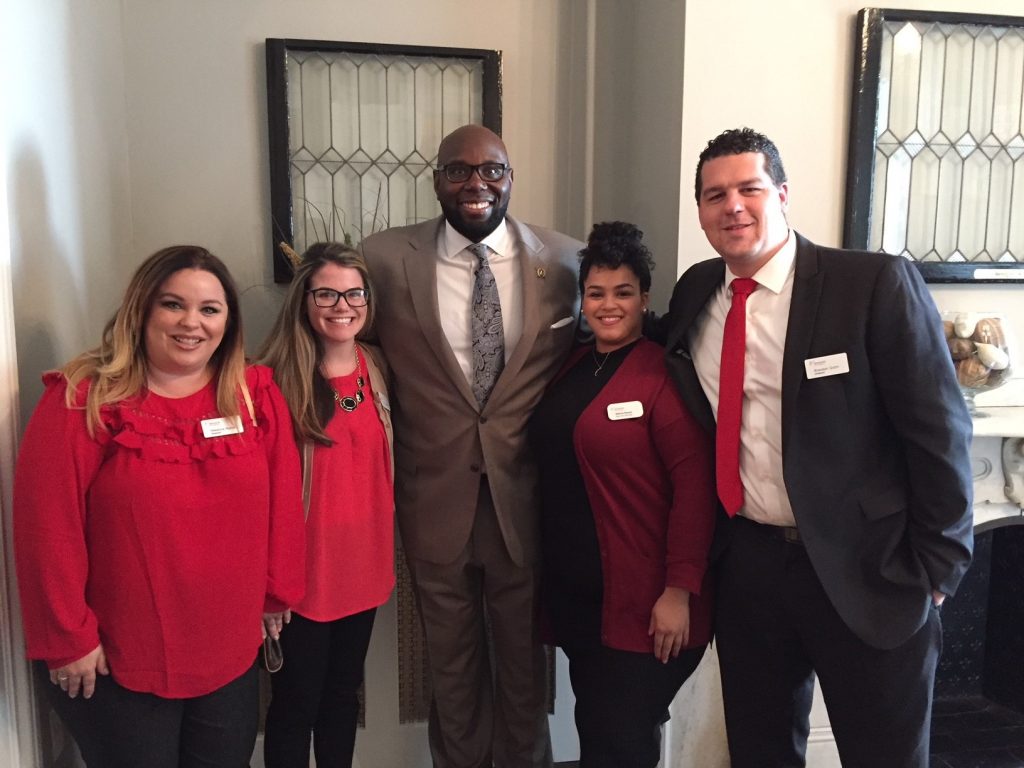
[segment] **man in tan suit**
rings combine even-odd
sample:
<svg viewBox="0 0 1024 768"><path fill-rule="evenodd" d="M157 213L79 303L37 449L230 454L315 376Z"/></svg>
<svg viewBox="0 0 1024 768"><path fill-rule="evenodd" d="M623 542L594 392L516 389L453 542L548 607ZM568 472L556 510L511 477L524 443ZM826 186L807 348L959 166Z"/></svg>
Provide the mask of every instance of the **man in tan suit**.
<svg viewBox="0 0 1024 768"><path fill-rule="evenodd" d="M496 133L470 124L442 139L433 184L444 215L428 222L390 229L363 241L377 300L377 331L393 373L397 513L401 535L416 588L425 631L434 694L430 724L431 750L436 768L530 768L552 764L544 700L545 665L536 627L538 498L535 468L525 442L526 421L573 341L577 303L577 252L584 244L559 233L527 226L505 215L514 178L505 147ZM486 641L485 615L494 642L490 649Z"/></svg>

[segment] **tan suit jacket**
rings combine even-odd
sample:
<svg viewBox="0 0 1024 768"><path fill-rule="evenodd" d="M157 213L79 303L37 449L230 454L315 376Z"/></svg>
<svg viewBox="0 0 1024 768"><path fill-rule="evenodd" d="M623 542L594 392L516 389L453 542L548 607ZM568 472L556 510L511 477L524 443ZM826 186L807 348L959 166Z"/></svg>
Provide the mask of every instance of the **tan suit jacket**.
<svg viewBox="0 0 1024 768"><path fill-rule="evenodd" d="M445 221L441 217L424 223L390 229L367 238L361 245L370 270L376 301L376 331L392 371L396 505L402 541L409 556L434 563L450 563L460 554L472 530L482 473L486 473L504 540L512 560L519 566L534 562L537 552L538 489L535 466L526 446L526 422L571 345L576 327L578 252L583 244L558 232L530 227L507 217L507 222L517 242L523 285L523 306L502 311L522 311L523 331L482 412L442 330L436 287L437 243Z"/></svg>

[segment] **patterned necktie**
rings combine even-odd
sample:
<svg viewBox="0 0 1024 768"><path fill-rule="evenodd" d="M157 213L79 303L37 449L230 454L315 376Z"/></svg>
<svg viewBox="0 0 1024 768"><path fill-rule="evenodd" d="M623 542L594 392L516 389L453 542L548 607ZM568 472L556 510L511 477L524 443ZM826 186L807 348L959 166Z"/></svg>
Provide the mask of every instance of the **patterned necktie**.
<svg viewBox="0 0 1024 768"><path fill-rule="evenodd" d="M752 278L737 278L732 281L732 302L724 326L719 385L716 444L716 475L718 496L729 516L734 516L744 504L744 492L739 470L739 454L744 372L746 324L746 302L749 295L759 286Z"/></svg>
<svg viewBox="0 0 1024 768"><path fill-rule="evenodd" d="M489 247L480 242L467 247L479 261L473 289L471 327L472 339L473 374L472 389L480 408L484 407L504 364L504 341L502 317L499 296L494 276L488 262Z"/></svg>

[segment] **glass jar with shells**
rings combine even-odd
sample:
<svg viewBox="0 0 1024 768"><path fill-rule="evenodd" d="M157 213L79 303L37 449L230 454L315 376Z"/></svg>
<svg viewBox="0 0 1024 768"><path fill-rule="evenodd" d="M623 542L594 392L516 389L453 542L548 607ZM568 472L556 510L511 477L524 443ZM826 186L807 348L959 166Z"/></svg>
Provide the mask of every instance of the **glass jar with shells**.
<svg viewBox="0 0 1024 768"><path fill-rule="evenodd" d="M947 311L942 314L945 335L961 390L973 416L979 416L975 407L974 398L976 394L999 387L1010 379L1012 372L1010 329L1005 315L999 312L965 311Z"/></svg>

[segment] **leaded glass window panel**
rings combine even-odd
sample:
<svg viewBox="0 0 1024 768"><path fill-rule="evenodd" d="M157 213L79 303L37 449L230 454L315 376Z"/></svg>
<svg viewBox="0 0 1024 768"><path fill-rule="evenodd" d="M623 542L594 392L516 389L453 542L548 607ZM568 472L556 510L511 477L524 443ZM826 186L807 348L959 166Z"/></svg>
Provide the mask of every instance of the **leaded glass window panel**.
<svg viewBox="0 0 1024 768"><path fill-rule="evenodd" d="M480 123L500 133L500 54L496 51L275 39L267 39L268 107L271 165L271 199L275 280L287 281L292 273L276 245L283 240L300 252L317 240L338 240L355 244L374 231L433 218L440 212L433 190L432 172L440 139L454 128L467 123Z"/></svg>
<svg viewBox="0 0 1024 768"><path fill-rule="evenodd" d="M850 141L844 246L896 253L916 262L927 280L934 282L995 282L1024 280L1024 18L978 15L866 9L860 13Z"/></svg>

